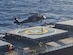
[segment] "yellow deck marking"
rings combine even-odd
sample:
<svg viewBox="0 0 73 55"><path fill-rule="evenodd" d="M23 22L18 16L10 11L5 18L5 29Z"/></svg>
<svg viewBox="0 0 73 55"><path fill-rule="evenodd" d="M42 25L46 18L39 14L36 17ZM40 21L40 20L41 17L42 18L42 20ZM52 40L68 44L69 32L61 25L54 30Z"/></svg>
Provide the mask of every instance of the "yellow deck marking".
<svg viewBox="0 0 73 55"><path fill-rule="evenodd" d="M49 31L45 28L35 28L31 29L28 29L23 32L26 34L44 34L48 32Z"/></svg>

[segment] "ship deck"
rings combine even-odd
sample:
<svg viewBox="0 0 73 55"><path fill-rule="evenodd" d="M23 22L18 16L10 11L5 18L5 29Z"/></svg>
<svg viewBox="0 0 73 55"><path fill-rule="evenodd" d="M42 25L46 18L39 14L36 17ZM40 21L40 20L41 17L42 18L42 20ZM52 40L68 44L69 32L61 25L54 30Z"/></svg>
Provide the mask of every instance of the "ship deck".
<svg viewBox="0 0 73 55"><path fill-rule="evenodd" d="M51 36L64 33L68 33L66 32L68 31L59 29L53 28L51 28L43 26L36 26L38 27L34 27L23 29L18 29L12 30L6 33L16 35L28 38L33 39L37 39L42 38L47 36ZM43 29L43 30L40 29L44 28Z"/></svg>
<svg viewBox="0 0 73 55"><path fill-rule="evenodd" d="M73 30L73 20L67 20L69 21L57 22L56 24L56 28L57 28L65 30L71 30L69 31Z"/></svg>
<svg viewBox="0 0 73 55"><path fill-rule="evenodd" d="M72 28L73 26L71 25L73 25L72 23L73 19L71 22L71 20L64 22L63 22L61 24L63 25L61 26L62 28L60 29L55 29L58 28L58 26L56 26L56 28L51 28L53 31L54 29L54 31L50 33L49 30L50 32L50 28L47 28L45 26L41 27L41 28L39 26L38 29L39 27L38 32L36 29L38 28L33 27L25 29L18 29L11 31L7 32L7 34L8 34L10 38L13 36L18 35L16 37L20 36L25 37L28 39L34 40L38 39L40 39L36 41L39 41L41 38L41 42L39 42L39 44L34 46L32 44L34 43L30 44L32 43L29 44L27 41L26 39L26 41L22 41L22 39L18 40L20 39L16 40L12 39L8 39L5 40L13 44L16 48L12 53L4 53L4 55L11 55L9 54L14 55L44 55L44 53L50 52L48 53L52 52L53 53L49 55L54 55L54 53L55 52L56 52L58 53L55 53L55 55L59 54L62 55L63 55L64 52L64 55L73 55L73 51L72 53L73 49L73 31L71 30L72 31L68 31L61 29L64 28L62 26L66 26L63 24L65 23L67 25L66 28L67 26L67 30L69 26L70 27ZM47 29L42 29L44 30L40 29L42 28L46 28ZM43 42L43 40L45 41L47 42ZM59 22L57 25L59 24L60 24ZM45 38L48 37L50 38ZM63 50L61 51L58 50ZM11 34L12 36L10 36ZM32 46L30 46L31 44ZM56 51L60 51L58 52ZM66 54L67 53L69 54Z"/></svg>
<svg viewBox="0 0 73 55"><path fill-rule="evenodd" d="M73 37L71 36L66 37L68 38L60 39L55 41L47 42L43 44L41 45L43 46L39 46L39 45L32 47L34 46L30 47L28 46L30 45L26 45L29 43L25 44L24 43L26 42L23 43L19 41L14 41L6 40L16 46L16 49L12 52L10 53L6 52L5 55L10 55L8 54L15 55L39 55L40 53L43 54L44 53L56 51L62 49L68 48L73 46ZM24 44L24 45L23 46L23 44ZM30 48L31 48L31 49L30 50Z"/></svg>
<svg viewBox="0 0 73 55"><path fill-rule="evenodd" d="M73 26L73 20L69 20L67 21L57 22L57 24L62 24L66 25Z"/></svg>

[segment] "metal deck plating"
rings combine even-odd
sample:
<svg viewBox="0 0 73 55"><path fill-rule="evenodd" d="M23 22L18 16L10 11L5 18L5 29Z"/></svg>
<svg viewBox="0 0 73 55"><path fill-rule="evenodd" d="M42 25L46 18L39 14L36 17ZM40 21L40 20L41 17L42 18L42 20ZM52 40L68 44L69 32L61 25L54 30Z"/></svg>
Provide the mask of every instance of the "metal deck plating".
<svg viewBox="0 0 73 55"><path fill-rule="evenodd" d="M57 28L65 30L71 30L69 31L73 30L73 20L67 20L69 21L57 22L56 24L56 28Z"/></svg>
<svg viewBox="0 0 73 55"><path fill-rule="evenodd" d="M38 27L34 27L23 29L17 29L7 32L8 34L12 34L21 36L32 39L36 39L45 37L50 36L57 35L58 34L67 33L67 31L54 28L48 28L44 26L43 27L41 26L36 26ZM44 30L41 30L42 29Z"/></svg>

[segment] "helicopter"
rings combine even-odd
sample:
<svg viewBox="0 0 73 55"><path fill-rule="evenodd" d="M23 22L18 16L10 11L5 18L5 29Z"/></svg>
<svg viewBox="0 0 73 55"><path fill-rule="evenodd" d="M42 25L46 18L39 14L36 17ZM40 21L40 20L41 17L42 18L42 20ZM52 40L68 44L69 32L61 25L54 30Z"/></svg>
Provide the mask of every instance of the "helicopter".
<svg viewBox="0 0 73 55"><path fill-rule="evenodd" d="M14 18L15 21L14 22L15 24L20 25L20 24L32 22L41 21L47 18L46 17L45 15L42 15L38 13L34 14L32 16L28 17L29 18L20 22L18 19L19 18Z"/></svg>

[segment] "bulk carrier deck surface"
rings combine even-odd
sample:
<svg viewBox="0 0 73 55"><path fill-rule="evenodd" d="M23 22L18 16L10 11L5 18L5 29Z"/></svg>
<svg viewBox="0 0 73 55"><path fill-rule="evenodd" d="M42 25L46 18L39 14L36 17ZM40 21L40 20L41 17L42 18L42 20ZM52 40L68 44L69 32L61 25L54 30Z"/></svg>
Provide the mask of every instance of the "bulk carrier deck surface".
<svg viewBox="0 0 73 55"><path fill-rule="evenodd" d="M16 48L15 50L14 50L17 55L73 55L73 36L70 34L72 34L72 30L71 32L66 29L67 30L64 30L60 28L60 30L56 25L56 28L50 28L47 26L36 26L38 27L34 27L23 29L17 29L10 31L6 33L6 37L5 37L7 41L13 44ZM71 22L70 19L69 21ZM70 26L72 25L67 25Z"/></svg>

